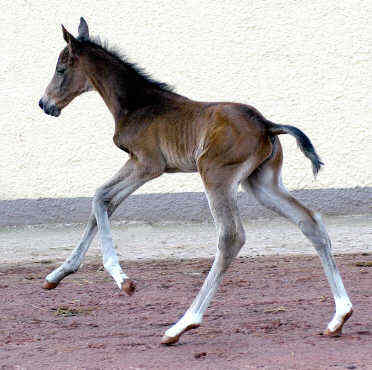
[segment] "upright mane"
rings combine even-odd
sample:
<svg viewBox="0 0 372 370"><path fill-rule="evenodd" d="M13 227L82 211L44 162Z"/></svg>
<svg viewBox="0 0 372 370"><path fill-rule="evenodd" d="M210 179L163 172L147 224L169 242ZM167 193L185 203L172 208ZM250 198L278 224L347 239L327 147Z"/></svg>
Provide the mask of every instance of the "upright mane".
<svg viewBox="0 0 372 370"><path fill-rule="evenodd" d="M140 84L144 87L146 86L155 88L155 89L167 92L173 92L174 88L166 83L158 81L152 78L152 76L145 71L135 63L129 61L126 55L124 54L116 47L109 46L108 41L102 41L100 36L86 38L78 37L77 39L84 45L94 49L98 49L104 51L108 55L115 60L115 62L123 67L123 71L125 71L126 81L132 82L136 84L136 85Z"/></svg>

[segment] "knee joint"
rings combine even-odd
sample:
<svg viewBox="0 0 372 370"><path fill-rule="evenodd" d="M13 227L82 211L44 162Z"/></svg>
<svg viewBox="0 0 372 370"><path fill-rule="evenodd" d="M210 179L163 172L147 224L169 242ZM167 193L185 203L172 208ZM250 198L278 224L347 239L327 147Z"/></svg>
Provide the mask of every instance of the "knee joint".
<svg viewBox="0 0 372 370"><path fill-rule="evenodd" d="M103 188L98 188L95 193L95 195L93 199L93 207L101 205L102 206L108 206L109 202L110 202L110 198L109 198L107 189Z"/></svg>

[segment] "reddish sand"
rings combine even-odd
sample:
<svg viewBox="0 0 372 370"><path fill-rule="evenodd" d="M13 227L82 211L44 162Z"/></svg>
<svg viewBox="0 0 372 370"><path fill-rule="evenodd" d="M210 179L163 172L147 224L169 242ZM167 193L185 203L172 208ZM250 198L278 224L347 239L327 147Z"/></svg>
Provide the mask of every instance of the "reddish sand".
<svg viewBox="0 0 372 370"><path fill-rule="evenodd" d="M131 298L119 292L113 282L98 264L87 265L78 273L67 278L55 290L46 291L41 288L45 275L54 267L50 264L35 263L31 265L3 266L0 270L0 369L37 369L41 368L66 369L245 369L323 369L327 368L354 369L372 369L372 254L336 256L337 262L354 305L354 315L345 325L343 337L329 338L320 334L332 316L334 307L329 288L317 257L246 257L236 259L229 270L223 283L205 317L201 327L184 334L177 345L163 346L159 344L163 333L186 309L198 291L211 264L211 260L158 261L121 263L129 275L136 281L137 290Z"/></svg>

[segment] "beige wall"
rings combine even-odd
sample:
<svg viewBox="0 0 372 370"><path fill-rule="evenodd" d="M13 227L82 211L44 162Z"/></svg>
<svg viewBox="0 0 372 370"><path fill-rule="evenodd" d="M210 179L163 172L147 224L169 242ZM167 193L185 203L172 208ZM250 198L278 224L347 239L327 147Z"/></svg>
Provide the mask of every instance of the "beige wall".
<svg viewBox="0 0 372 370"><path fill-rule="evenodd" d="M77 99L56 118L42 114L37 103L52 75L58 53L64 45L60 29L61 22L72 32L76 33L80 15L86 17L92 33L110 41L159 80L175 85L178 92L194 99L239 101L254 105L268 118L276 122L296 125L309 135L326 165L315 183L312 178L310 164L298 150L292 137L282 137L285 149L284 181L291 189L372 186L372 1L308 0L238 1L155 1L151 0L131 1L4 1L0 4L0 45L0 199L89 196L121 166L127 157L112 144L113 120L97 93L90 93ZM196 174L167 175L144 186L139 192L151 193L199 191L203 189Z"/></svg>

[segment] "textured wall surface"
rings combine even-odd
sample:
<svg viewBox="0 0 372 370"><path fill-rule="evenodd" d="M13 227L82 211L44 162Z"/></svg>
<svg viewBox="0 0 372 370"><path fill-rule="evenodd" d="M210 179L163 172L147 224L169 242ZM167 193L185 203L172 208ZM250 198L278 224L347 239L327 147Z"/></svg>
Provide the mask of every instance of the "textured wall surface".
<svg viewBox="0 0 372 370"><path fill-rule="evenodd" d="M113 119L97 93L89 93L75 100L56 118L43 114L37 104L53 73L58 53L64 46L60 26L62 22L71 32L76 33L80 15L86 17L92 33L110 41L156 78L175 86L177 92L197 100L222 100L246 102L255 106L269 119L276 122L296 125L308 134L326 164L316 182L312 179L310 164L297 149L293 138L281 136L285 151L284 180L290 189L371 187L372 180L372 0L337 0L207 1L153 0L131 1L47 1L5 0L0 3L0 46L0 199L82 197L89 196L119 168L128 157L112 144ZM197 192L202 190L201 183L195 174L176 174L164 176L140 188L139 193Z"/></svg>

